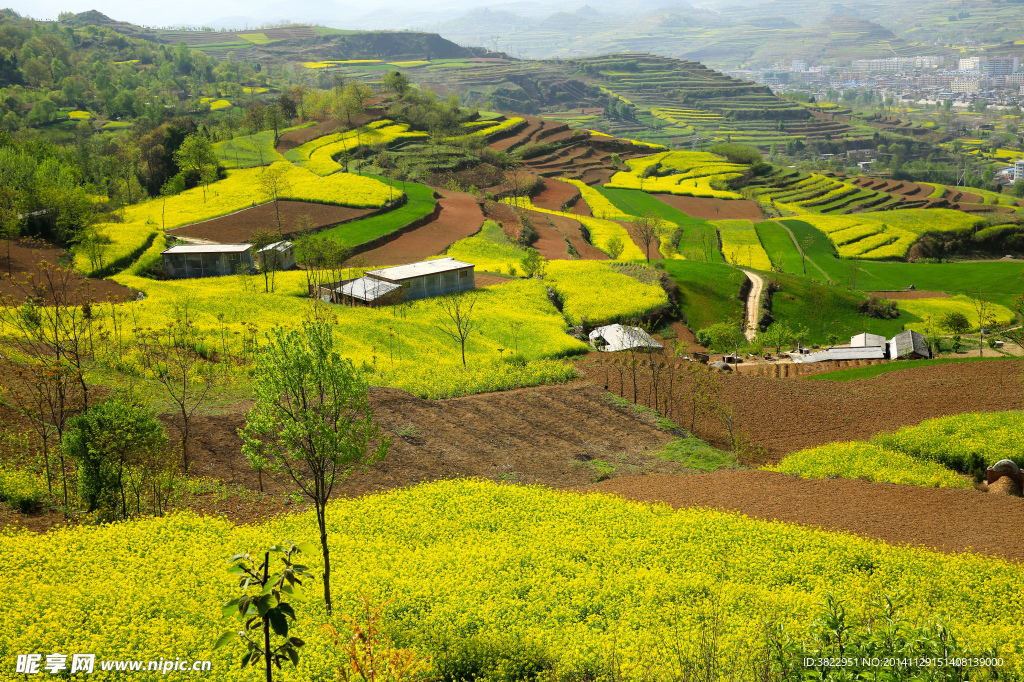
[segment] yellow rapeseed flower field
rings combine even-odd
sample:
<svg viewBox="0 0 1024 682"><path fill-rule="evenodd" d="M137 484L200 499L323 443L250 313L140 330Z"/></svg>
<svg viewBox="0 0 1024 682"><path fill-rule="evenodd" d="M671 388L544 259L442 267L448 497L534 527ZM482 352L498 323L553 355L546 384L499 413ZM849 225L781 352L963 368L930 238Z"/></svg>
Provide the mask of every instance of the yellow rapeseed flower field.
<svg viewBox="0 0 1024 682"><path fill-rule="evenodd" d="M667 294L660 286L643 283L627 275L616 272L612 264L605 261L575 260L554 260L547 263L543 280L558 293L564 302L563 313L572 323L579 324L584 317L591 323L624 322L643 315L668 304Z"/></svg>
<svg viewBox="0 0 1024 682"><path fill-rule="evenodd" d="M748 267L770 273L772 266L771 261L762 245L752 222L747 220L733 219L727 220L710 221L718 230L721 236L723 254L727 262L736 265Z"/></svg>
<svg viewBox="0 0 1024 682"><path fill-rule="evenodd" d="M156 198L124 208L124 222L102 224L99 231L111 241L105 259L107 264L117 262L136 254L152 240L160 230L178 227L218 217L269 200L268 196L261 190L259 179L265 168L227 170L225 179L212 183L206 188L199 186L173 196ZM289 187L279 198L360 207L379 207L384 205L393 194L387 185L372 178L345 173L336 174L326 178L318 178L315 174L282 161L269 167L284 169ZM77 253L75 267L87 273L93 269L85 254Z"/></svg>
<svg viewBox="0 0 1024 682"><path fill-rule="evenodd" d="M196 328L209 339L217 339L224 328L230 336L253 323L259 328L258 341L263 342L263 332L276 325L298 326L310 306L324 306L335 316L341 336L340 353L368 371L372 384L399 386L416 393L440 398L449 383L457 395L468 385L479 385L489 372L497 381L524 381L532 375L547 380L565 373L561 367L540 364L510 376L508 367L492 367L492 361L501 357L497 349L514 349L530 361L555 359L583 351L587 346L564 332L565 320L548 300L543 281L522 279L479 289L473 320L479 326L466 344L467 361L474 376L455 375L462 370L459 346L441 332L437 325L445 318L435 299L416 300L404 308L384 307L374 309L325 304L304 298L307 284L304 271L277 272L275 293L263 293L263 277L252 278L259 291L247 291L244 276L158 281L121 273L114 279L147 295L126 311L133 327L157 329L176 317L187 301Z"/></svg>
<svg viewBox="0 0 1024 682"><path fill-rule="evenodd" d="M517 204L524 209L565 216L577 220L588 229L592 244L605 253L609 253L608 242L614 238L618 238L623 245L623 250L618 259L623 260L640 260L645 259L643 251L637 246L623 226L613 221L587 216L576 215L572 213L545 209L534 206L528 197L520 197ZM515 205L512 199L508 198L501 200L511 205Z"/></svg>
<svg viewBox="0 0 1024 682"><path fill-rule="evenodd" d="M951 555L706 509L681 509L636 503L607 495L578 495L537 487L500 485L480 480L456 480L423 484L386 493L332 501L327 509L335 615L326 616L318 579L307 583L304 599L293 601L297 618L291 633L306 641L298 668L286 667L280 678L300 682L333 679L340 655L321 626L330 622L343 631L342 616L357 611L356 594L364 590L374 602L393 599L384 609L384 624L413 650L426 655L471 636L491 642L539 641L563 679L579 679L599 669L613 651L628 682L640 679L646 663L666 640L696 652L709 604L715 608L719 644L730 661L742 641L754 639L766 618L780 623L798 639L807 634L811 618L828 593L847 603L850 619L864 616L868 602L884 592L896 596L907 620L944 618L953 635L976 650L997 645L1009 680L1024 673L1020 655L1024 640L1016 608L993 608L993 604L1015 604L1024 571L1019 565L971 554ZM95 653L98 660L182 658L214 661L211 681L250 682L257 671L237 668L238 644L213 650L223 603L237 594L236 581L224 571L232 553L258 551L285 540L318 542L316 518L312 511L282 516L262 524L236 526L221 518L182 513L109 525L59 528L42 535L10 530L0 532L0 570L7 578L5 607L0 613L0 646L10 658L19 653ZM300 557L319 578L323 561L315 554ZM113 680L118 673L96 672L90 679Z"/></svg>
<svg viewBox="0 0 1024 682"><path fill-rule="evenodd" d="M797 475L806 478L860 478L875 481L933 487L973 489L971 481L944 466L933 462L923 461L897 451L886 450L870 443L856 442L834 443L793 453L785 457L778 465L763 467L767 470Z"/></svg>

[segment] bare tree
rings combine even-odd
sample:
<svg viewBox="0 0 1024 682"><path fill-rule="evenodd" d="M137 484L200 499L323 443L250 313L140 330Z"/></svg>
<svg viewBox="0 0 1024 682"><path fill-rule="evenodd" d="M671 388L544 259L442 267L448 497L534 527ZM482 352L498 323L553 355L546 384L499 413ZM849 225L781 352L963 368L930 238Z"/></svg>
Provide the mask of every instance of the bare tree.
<svg viewBox="0 0 1024 682"><path fill-rule="evenodd" d="M291 186L290 180L287 175L287 167L282 165L277 165L264 170L259 179L259 184L262 191L268 198L274 202L278 235L282 235L282 230L281 219L279 209L279 199L281 194L285 194L290 190Z"/></svg>
<svg viewBox="0 0 1024 682"><path fill-rule="evenodd" d="M971 299L978 317L979 327L979 357L983 357L984 340L985 332L987 331L986 326L992 323L994 319L991 302L987 295L981 292L975 292L971 295Z"/></svg>
<svg viewBox="0 0 1024 682"><path fill-rule="evenodd" d="M178 429L181 436L182 458L184 470L188 471L190 464L188 442L191 422L199 408L205 401L217 378L213 365L202 357L201 352L205 346L205 341L192 319L192 300L186 295L175 303L175 318L163 328L153 331L135 330L140 339L139 348L142 354L144 364L152 371L154 377L163 387L176 408L181 421Z"/></svg>
<svg viewBox="0 0 1024 682"><path fill-rule="evenodd" d="M650 257L649 250L651 243L659 239L661 218L653 213L645 212L635 218L630 224L634 234L644 248L648 264L650 261Z"/></svg>
<svg viewBox="0 0 1024 682"><path fill-rule="evenodd" d="M444 334L460 345L463 366L466 367L465 349L467 340L470 334L480 326L473 318L474 308L478 299L478 295L476 291L460 293L451 293L438 297L437 302L442 311L443 315L436 324L439 330Z"/></svg>
<svg viewBox="0 0 1024 682"><path fill-rule="evenodd" d="M50 463L50 444L54 438L59 442L71 416L89 407L89 390L85 378L88 350L87 340L92 308L84 297L84 285L73 271L41 261L38 275L21 281L11 280L20 295L3 297L0 301L0 330L13 353L3 353L10 358L0 380L0 386L21 412L29 418L42 446L46 467L48 488L51 493L53 478ZM62 451L58 449L64 503L68 501L66 470Z"/></svg>

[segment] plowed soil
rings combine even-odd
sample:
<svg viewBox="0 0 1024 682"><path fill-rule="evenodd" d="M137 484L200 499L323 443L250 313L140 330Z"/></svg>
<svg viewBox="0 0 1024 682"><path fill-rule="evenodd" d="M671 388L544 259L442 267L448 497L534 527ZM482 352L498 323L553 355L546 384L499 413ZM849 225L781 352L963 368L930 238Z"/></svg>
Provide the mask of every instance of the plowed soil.
<svg viewBox="0 0 1024 682"><path fill-rule="evenodd" d="M565 386L545 386L438 401L424 400L394 389L371 388L370 403L384 431L392 436L392 447L386 459L335 488L338 495L349 496L410 485L421 481L470 476L524 483L539 483L557 488L570 488L591 484L600 474L589 462L602 461L617 466L614 473L685 473L693 471L653 456L672 436L656 429L650 416L613 406L602 389L586 382ZM216 477L230 483L258 490L258 477L240 451L241 442L235 430L244 426L245 410L233 414L200 417L190 445L194 460L192 475ZM292 491L295 486L264 476L264 488L270 492Z"/></svg>
<svg viewBox="0 0 1024 682"><path fill-rule="evenodd" d="M727 409L734 409L736 432L743 435L753 447L763 448L769 462L777 462L790 452L837 441L865 440L878 433L891 431L929 419L967 412L999 411L1019 408L1024 400L1024 363L1008 359L1004 362L962 363L915 368L889 372L870 379L846 382L751 376L726 372L719 375L718 403ZM588 378L632 400L632 378L627 372L622 388L614 366L594 364L592 355L576 363ZM728 436L722 423L712 415L701 413L696 420L695 434L717 447L727 448ZM684 377L676 386L676 395L682 396L671 416L679 423L689 427L692 412L688 402L689 388ZM645 404L650 401L650 379L641 372L638 376L638 402ZM686 367L683 363L680 374L684 376Z"/></svg>
<svg viewBox="0 0 1024 682"><path fill-rule="evenodd" d="M347 121L342 121L332 118L326 118L319 121L316 125L282 134L276 148L279 153L284 153L307 142L322 136L351 129ZM367 108L364 114L352 117L352 128L362 126L372 121L381 119L385 114L384 109L372 108Z"/></svg>
<svg viewBox="0 0 1024 682"><path fill-rule="evenodd" d="M591 260L606 260L608 255L584 239L582 226L578 220L562 216L547 214L548 219L578 252L580 259Z"/></svg>
<svg viewBox="0 0 1024 682"><path fill-rule="evenodd" d="M683 196L667 194L653 194L654 197L694 218L711 220L726 219L746 219L755 222L764 221L764 216L756 202L749 200L732 200Z"/></svg>
<svg viewBox="0 0 1024 682"><path fill-rule="evenodd" d="M439 202L442 210L436 219L411 231L400 234L392 240L357 256L356 260L368 266L391 265L415 262L441 253L449 246L459 240L472 235L479 231L483 223L484 217L476 198L469 194L444 190L438 190L445 196Z"/></svg>
<svg viewBox="0 0 1024 682"><path fill-rule="evenodd" d="M46 292L47 286L41 268L41 263L57 264L66 253L58 247L42 242L33 244L26 241L20 241L10 244L10 262L8 262L7 242L0 243L0 297L10 297L18 303L24 302L27 294L32 291L31 281L43 285L44 298L52 303L54 299L52 295ZM117 300L122 301L133 298L133 293L129 288L110 280L86 278L74 273L71 282L74 292L71 298L72 302ZM7 276L9 272L13 280Z"/></svg>
<svg viewBox="0 0 1024 682"><path fill-rule="evenodd" d="M567 244L563 236L549 220L548 214L535 211L527 211L527 216L539 237L530 245L548 260L570 259L570 256L566 248Z"/></svg>
<svg viewBox="0 0 1024 682"><path fill-rule="evenodd" d="M580 196L580 190L576 187L568 183L553 179L546 179L544 189L532 198L533 205L544 209L560 211L568 204L576 198Z"/></svg>
<svg viewBox="0 0 1024 682"><path fill-rule="evenodd" d="M587 492L612 493L630 500L667 503L674 508L705 507L736 511L747 516L849 533L879 539L895 545L921 546L949 553L974 552L1024 563L1024 500L967 490L941 489L844 479L810 480L772 472L741 470L690 476L635 476L610 479L586 488Z"/></svg>
<svg viewBox="0 0 1024 682"><path fill-rule="evenodd" d="M878 297L893 300L912 300L930 298L952 298L949 294L942 292L916 291L877 291L875 292L865 292L874 295Z"/></svg>
<svg viewBox="0 0 1024 682"><path fill-rule="evenodd" d="M277 218L273 201L235 213L168 231L169 234L221 243L242 243L250 240L255 232L262 230L277 233ZM282 234L287 235L303 230L322 228L358 219L373 213L374 209L363 209L295 201L279 201ZM309 218L304 228L300 220L301 215Z"/></svg>

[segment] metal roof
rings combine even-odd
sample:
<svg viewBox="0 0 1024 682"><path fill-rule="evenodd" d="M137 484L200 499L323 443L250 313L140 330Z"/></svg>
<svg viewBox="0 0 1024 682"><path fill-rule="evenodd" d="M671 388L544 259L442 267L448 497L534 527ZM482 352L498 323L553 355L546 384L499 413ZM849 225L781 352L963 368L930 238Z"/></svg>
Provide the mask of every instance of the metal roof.
<svg viewBox="0 0 1024 682"><path fill-rule="evenodd" d="M890 340L890 354L894 360L911 353L915 353L926 358L932 357L926 340L924 336L918 332L912 330L908 330L896 335Z"/></svg>
<svg viewBox="0 0 1024 682"><path fill-rule="evenodd" d="M885 336L868 333L865 332L852 337L850 345L853 347L860 347L883 346L887 345L887 340Z"/></svg>
<svg viewBox="0 0 1024 682"><path fill-rule="evenodd" d="M160 252L163 254L190 254L213 253L241 253L250 249L252 245L247 243L242 244L189 244L177 245Z"/></svg>
<svg viewBox="0 0 1024 682"><path fill-rule="evenodd" d="M402 281L428 275L475 267L474 264L458 261L451 257L445 257L432 260L368 271L364 274L390 281Z"/></svg>
<svg viewBox="0 0 1024 682"><path fill-rule="evenodd" d="M873 346L866 347L835 347L800 356L791 355L796 363L811 363L829 361L867 359L885 359L885 347Z"/></svg>
<svg viewBox="0 0 1024 682"><path fill-rule="evenodd" d="M288 241L280 241L268 245L256 253L261 253L265 251L274 250L281 252L285 251L293 246L292 242Z"/></svg>
<svg viewBox="0 0 1024 682"><path fill-rule="evenodd" d="M347 283L336 289L339 294L365 301L374 301L402 287L396 284L365 276Z"/></svg>
<svg viewBox="0 0 1024 682"><path fill-rule="evenodd" d="M592 343L601 337L605 342L604 351L617 351L643 347L656 348L662 348L662 345L657 342L645 331L637 327L624 327L618 324L596 328L590 332L589 337Z"/></svg>

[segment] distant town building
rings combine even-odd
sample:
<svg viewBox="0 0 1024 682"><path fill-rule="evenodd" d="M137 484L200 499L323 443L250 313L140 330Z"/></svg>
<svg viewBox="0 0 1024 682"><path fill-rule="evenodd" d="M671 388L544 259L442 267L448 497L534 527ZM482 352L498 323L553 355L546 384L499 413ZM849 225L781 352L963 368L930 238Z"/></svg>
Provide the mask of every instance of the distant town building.
<svg viewBox="0 0 1024 682"><path fill-rule="evenodd" d="M988 65L988 57L984 56L975 56L973 57L960 58L958 61L958 70L963 71L984 71Z"/></svg>
<svg viewBox="0 0 1024 682"><path fill-rule="evenodd" d="M802 72L807 71L807 66L805 61L801 60L792 60L791 66L790 70L796 72Z"/></svg>
<svg viewBox="0 0 1024 682"><path fill-rule="evenodd" d="M1024 179L1024 160L1019 160L1014 162L1014 170L1013 177L1014 181Z"/></svg>
<svg viewBox="0 0 1024 682"><path fill-rule="evenodd" d="M1020 64L1017 56L1005 56L1003 57L990 57L987 64L983 69L987 75L994 77L1005 76L1018 72Z"/></svg>

